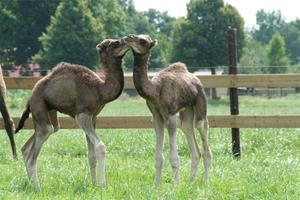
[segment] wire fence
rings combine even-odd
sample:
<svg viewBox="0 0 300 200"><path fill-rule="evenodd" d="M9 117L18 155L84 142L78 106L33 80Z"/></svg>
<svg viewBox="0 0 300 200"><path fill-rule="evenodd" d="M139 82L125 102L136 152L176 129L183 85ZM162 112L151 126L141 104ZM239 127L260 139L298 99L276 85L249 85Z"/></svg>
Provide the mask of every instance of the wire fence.
<svg viewBox="0 0 300 200"><path fill-rule="evenodd" d="M238 66L238 74L277 74L296 73L300 73L300 64L296 64L298 65L280 66ZM3 71L4 76L10 76L14 77L21 76L42 76L47 74L53 70L51 69L45 70L38 67L36 67L33 69L29 67L26 68L22 67L17 67L13 69L10 69L2 68L2 73ZM215 71L216 75L227 74L228 74L228 66L219 66L215 67L188 67L188 70L193 73L208 75L212 75L212 71ZM154 67L149 67L149 73L153 73L158 72L163 69L166 67L160 67L152 68ZM132 67L125 67L124 70L125 73L132 73L133 69ZM92 71L96 71L94 72L100 71L101 67L98 67Z"/></svg>

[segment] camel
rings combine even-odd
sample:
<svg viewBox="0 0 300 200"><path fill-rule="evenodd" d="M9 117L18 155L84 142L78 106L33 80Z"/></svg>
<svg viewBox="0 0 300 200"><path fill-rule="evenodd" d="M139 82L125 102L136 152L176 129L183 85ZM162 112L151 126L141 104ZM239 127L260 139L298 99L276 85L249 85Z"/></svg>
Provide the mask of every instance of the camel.
<svg viewBox="0 0 300 200"><path fill-rule="evenodd" d="M172 64L158 73L150 80L147 73L148 69L148 64L152 48L157 44L157 40L152 40L150 36L146 35L129 35L124 38L126 42L132 49L134 56L133 81L138 93L146 100L146 103L153 116L153 122L156 134L156 142L155 165L156 170L155 183L158 187L160 183L163 160L163 153L164 127L165 125L169 133L170 153L170 161L175 179L177 185L179 182L179 159L176 141L176 128L178 123L186 136L191 153L192 160L191 163L190 180L194 181L201 155L194 134L194 127L200 132L204 150L204 178L206 182L208 179L209 168L211 164L211 153L208 140L207 100L204 89L199 79L194 75L189 73L185 64L177 62ZM179 119L175 116L179 111Z"/></svg>
<svg viewBox="0 0 300 200"><path fill-rule="evenodd" d="M29 178L36 188L40 190L40 184L38 179L36 161L43 144L52 133L56 132L59 128L59 124L57 116L57 111L68 115L74 118L79 126L82 128L86 135L88 150L88 158L93 185L96 185L96 165L98 160L99 168L100 188L104 188L106 183L105 176L105 146L101 140L97 137L95 130L96 118L98 114L103 108L105 104L114 100L120 96L124 86L124 78L123 71L121 66L123 57L129 49L123 39L116 40L112 39L106 39L96 46L99 53L103 73L99 76L94 72L83 66L61 62L55 67L52 72L37 82L33 89L32 94L29 100L16 130L17 133L23 126L31 111L35 130L34 133L21 149Z"/></svg>
<svg viewBox="0 0 300 200"><path fill-rule="evenodd" d="M0 66L0 109L4 122L4 126L10 141L11 146L12 150L13 157L16 159L17 158L16 147L14 139L14 135L15 127L14 123L8 111L8 109L6 103L6 85L4 81L2 72L2 68Z"/></svg>

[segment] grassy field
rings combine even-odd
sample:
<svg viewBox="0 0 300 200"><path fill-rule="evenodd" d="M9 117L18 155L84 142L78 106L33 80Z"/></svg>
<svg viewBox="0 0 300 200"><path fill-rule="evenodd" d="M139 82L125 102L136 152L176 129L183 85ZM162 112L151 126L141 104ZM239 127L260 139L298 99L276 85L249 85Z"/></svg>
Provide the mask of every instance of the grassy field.
<svg viewBox="0 0 300 200"><path fill-rule="evenodd" d="M209 185L202 182L203 166L200 165L196 181L190 185L188 180L190 167L190 154L185 137L179 129L178 134L178 146L180 158L180 170L181 182L178 186L174 186L171 168L168 161L169 148L167 133L165 138L164 153L165 158L161 186L157 189L153 184L155 170L154 161L155 135L153 129L110 129L102 130L97 128L97 134L104 142L107 148L106 169L107 187L102 191L91 183L86 153L87 149L84 135L81 130L61 130L50 137L44 146L38 160L38 171L42 188L42 192L36 192L28 181L20 151L18 161L12 160L7 136L3 130L0 135L0 199L152 199L292 199L300 199L300 129L241 129L241 136L242 156L240 160L233 159L231 155L231 134L229 129L210 129L209 140L213 155L213 165ZM291 95L286 97L271 99L245 96L240 98L241 105L240 114L300 114L300 95ZM124 94L120 99L106 106L101 115L150 115L141 98L129 98ZM13 116L20 116L26 101L24 97L28 96L28 92L23 92L21 98L19 94L9 93L9 99L15 99L15 104L10 103L11 112ZM209 108L209 115L229 114L228 97L223 97L220 101L214 102L210 101ZM32 130L24 130L15 138L19 150L32 133ZM199 133L196 140L200 141Z"/></svg>

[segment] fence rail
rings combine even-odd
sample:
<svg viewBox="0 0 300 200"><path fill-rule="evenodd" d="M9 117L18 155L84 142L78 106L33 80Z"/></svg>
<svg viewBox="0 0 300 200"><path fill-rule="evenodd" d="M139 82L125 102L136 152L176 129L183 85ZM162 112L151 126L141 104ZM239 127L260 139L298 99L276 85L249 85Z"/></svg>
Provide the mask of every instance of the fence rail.
<svg viewBox="0 0 300 200"><path fill-rule="evenodd" d="M246 116L236 115L226 116L220 115L218 116L209 116L209 124L210 128L300 128L300 116L295 115L281 116L271 115L273 116ZM152 117L148 116L101 116L103 117L98 117L96 125L97 128L110 129L117 129L148 128L152 128ZM59 120L61 129L77 129L79 128L76 123L75 120L70 117L60 117ZM33 129L33 123L30 117L25 124L24 129ZM13 118L14 122L17 124L20 118ZM1 119L0 128L5 128Z"/></svg>
<svg viewBox="0 0 300 200"><path fill-rule="evenodd" d="M283 74L281 75L226 75L204 76L198 76L206 88L213 88L250 87L262 88L277 87L300 87L300 74ZM265 116L224 115L218 116L209 116L210 127L213 128L300 128L300 116L295 115ZM102 116L97 118L97 128L152 128L151 117L149 116L118 116L114 117L110 116ZM5 77L6 85L8 89L32 89L34 85L40 78L34 77L21 77L15 78ZM76 129L78 127L73 119L69 117L60 117L59 119L62 129ZM132 76L125 76L125 89L133 89L134 87L132 79ZM25 129L33 129L32 119L30 118L25 125ZM0 128L3 128L3 123L0 119ZM19 118L14 118L14 120L17 124Z"/></svg>
<svg viewBox="0 0 300 200"><path fill-rule="evenodd" d="M300 87L300 74L267 74L263 75L196 75L201 81L206 88L230 88L243 87L266 88L278 87L283 88L296 87ZM32 89L34 85L40 78L38 77L21 77L15 78L9 77L5 77L4 79L8 89ZM125 75L125 89L134 89L134 87L131 75Z"/></svg>

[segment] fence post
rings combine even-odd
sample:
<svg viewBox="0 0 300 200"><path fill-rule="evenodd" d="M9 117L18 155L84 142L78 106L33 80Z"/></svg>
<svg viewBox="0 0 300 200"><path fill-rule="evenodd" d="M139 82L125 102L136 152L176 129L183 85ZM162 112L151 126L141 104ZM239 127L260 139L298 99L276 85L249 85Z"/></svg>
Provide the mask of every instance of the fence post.
<svg viewBox="0 0 300 200"><path fill-rule="evenodd" d="M237 73L237 57L236 36L236 29L229 28L228 31L228 48L229 68L229 74L233 74L236 75ZM240 148L240 132L239 128L232 128L232 150L233 156L238 157L241 155ZM230 96L230 105L231 115L238 115L239 113L238 93L238 89L236 88L229 88Z"/></svg>

